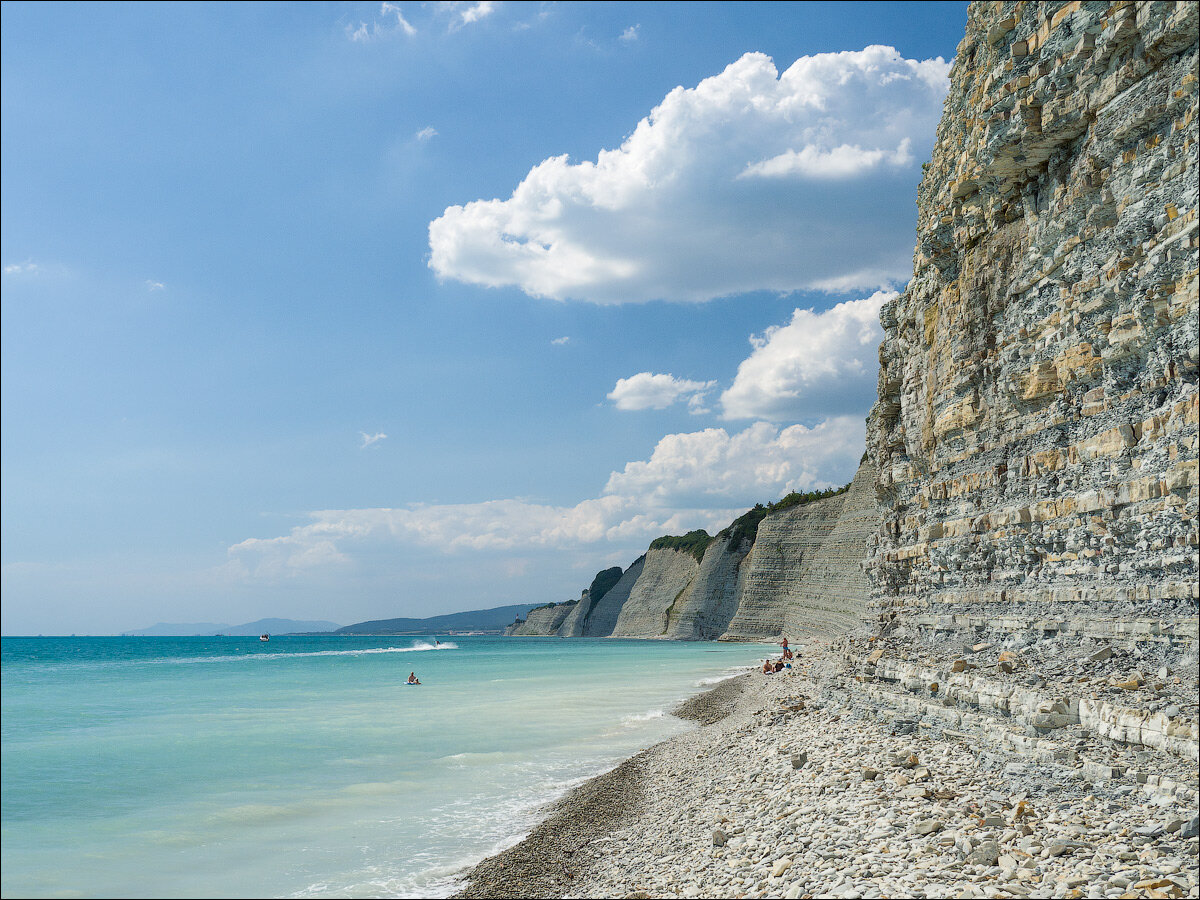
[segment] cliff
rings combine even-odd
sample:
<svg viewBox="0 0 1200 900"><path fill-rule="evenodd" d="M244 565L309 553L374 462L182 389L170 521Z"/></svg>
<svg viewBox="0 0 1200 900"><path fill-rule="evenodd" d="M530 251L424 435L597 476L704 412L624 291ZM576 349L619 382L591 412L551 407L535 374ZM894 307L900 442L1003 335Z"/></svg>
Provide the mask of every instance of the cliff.
<svg viewBox="0 0 1200 900"><path fill-rule="evenodd" d="M560 627L581 601L570 601L563 603L553 604L534 608L529 611L523 621L519 619L505 629L505 634L511 636L547 636L557 634Z"/></svg>
<svg viewBox="0 0 1200 900"><path fill-rule="evenodd" d="M1196 3L972 3L931 158L918 193L918 231L913 276L903 295L883 307L878 398L868 422L867 455L848 493L801 505L758 507L707 546L688 535L653 549L604 598L572 622L570 633L686 639L764 640L787 634L854 632L869 616L880 620L881 635L994 631L1091 635L1167 629L1194 636L1198 600L1198 409L1197 44L1200 10Z"/></svg>
<svg viewBox="0 0 1200 900"><path fill-rule="evenodd" d="M613 567L597 573L591 585L583 593L579 602L559 627L558 634L564 637L576 637L583 636L587 622L596 606L620 580L623 574L621 567Z"/></svg>
<svg viewBox="0 0 1200 900"><path fill-rule="evenodd" d="M711 640L719 638L725 631L737 611L741 598L745 569L742 564L752 545L750 541L738 540L735 546L730 536L718 536L707 548L697 570L687 587L671 609L663 636L674 640Z"/></svg>
<svg viewBox="0 0 1200 900"><path fill-rule="evenodd" d="M646 555L641 573L632 586L628 597L622 606L611 634L612 637L660 637L666 634L674 605L688 586L699 568L699 563L691 553L673 549L650 549Z"/></svg>
<svg viewBox="0 0 1200 900"><path fill-rule="evenodd" d="M757 506L713 538L700 530L683 536L658 538L624 573L615 568L600 572L578 602L533 610L525 621L512 624L505 633L518 636L544 635L691 640L773 640L782 634L843 633L863 623L868 589L861 565L877 526L874 495L875 468L865 461L846 492L820 499L792 495L769 507Z"/></svg>
<svg viewBox="0 0 1200 900"><path fill-rule="evenodd" d="M1197 5L1193 3L975 3L957 55L938 139L918 195L918 239L912 280L903 295L884 308L878 396L868 426L868 451L879 468L878 497L882 512L878 546L869 562L873 601L891 619L902 608L920 609L929 621L965 621L964 616L1128 616L1154 609L1158 615L1195 615L1197 596Z"/></svg>
<svg viewBox="0 0 1200 900"><path fill-rule="evenodd" d="M812 556L819 554L825 540L835 525L846 495L837 496L767 515L759 525L757 534L746 562L747 572L736 612L723 636L727 640L772 640L781 634L791 605L799 594L806 578L806 564Z"/></svg>
<svg viewBox="0 0 1200 900"><path fill-rule="evenodd" d="M641 576L645 562L645 556L641 556L629 566L615 586L593 605L583 624L582 636L591 637L607 637L612 634L623 606L629 598L634 586Z"/></svg>

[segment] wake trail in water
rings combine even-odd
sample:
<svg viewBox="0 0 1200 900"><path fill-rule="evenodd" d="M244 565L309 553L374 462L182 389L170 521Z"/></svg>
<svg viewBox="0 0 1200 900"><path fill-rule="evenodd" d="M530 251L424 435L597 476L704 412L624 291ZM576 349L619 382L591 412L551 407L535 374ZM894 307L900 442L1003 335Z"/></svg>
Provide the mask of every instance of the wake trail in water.
<svg viewBox="0 0 1200 900"><path fill-rule="evenodd" d="M294 659L310 657L349 657L418 652L458 650L459 646L453 642L442 642L435 644L417 640L412 646L402 647L365 648L361 649L288 652L248 652L241 654L229 654L144 660L109 661L99 665L103 667L124 666L184 665ZM97 664L89 662L64 666L60 668L84 667Z"/></svg>

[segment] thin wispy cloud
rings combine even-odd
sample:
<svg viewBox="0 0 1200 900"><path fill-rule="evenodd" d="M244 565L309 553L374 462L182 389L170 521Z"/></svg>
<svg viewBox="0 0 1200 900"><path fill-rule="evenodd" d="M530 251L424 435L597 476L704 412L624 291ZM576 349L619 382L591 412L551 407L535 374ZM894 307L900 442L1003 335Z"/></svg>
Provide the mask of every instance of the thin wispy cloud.
<svg viewBox="0 0 1200 900"><path fill-rule="evenodd" d="M495 12L499 4L490 0L477 0L477 2L445 2L441 4L443 8L451 12L453 16L450 27L452 31L479 21Z"/></svg>
<svg viewBox="0 0 1200 900"><path fill-rule="evenodd" d="M40 273L42 269L38 264L31 261L23 263L5 264L2 271L6 275L16 276L23 275L32 275Z"/></svg>
<svg viewBox="0 0 1200 900"><path fill-rule="evenodd" d="M550 157L532 168L506 199L482 199L450 207L429 225L430 266L440 278L491 287L516 286L530 296L611 304L664 300L701 301L759 290L872 290L895 286L910 275L913 243L912 194L921 176L917 160L929 156L948 83L949 65L941 58L910 61L892 47L871 46L862 50L804 56L780 74L770 56L751 52L693 88L673 88L617 149L601 149L593 160L572 161L565 155Z"/></svg>
<svg viewBox="0 0 1200 900"><path fill-rule="evenodd" d="M144 283L147 291L152 292L161 291L165 289L165 284L161 282L150 279L146 279Z"/></svg>
<svg viewBox="0 0 1200 900"><path fill-rule="evenodd" d="M377 444L387 438L387 434L382 432L378 432L374 434L369 434L365 432L360 432L361 442L360 449L364 449Z"/></svg>
<svg viewBox="0 0 1200 900"><path fill-rule="evenodd" d="M556 346L563 346L568 344L571 340L570 336L564 336L552 339L550 343Z"/></svg>
<svg viewBox="0 0 1200 900"><path fill-rule="evenodd" d="M351 41L364 43L369 41L402 33L410 37L416 34L417 30L405 17L398 3L382 2L376 19L369 24L361 21L355 26L350 24L345 29Z"/></svg>
<svg viewBox="0 0 1200 900"><path fill-rule="evenodd" d="M438 134L437 130L431 126L427 126L416 132L415 137L418 141L427 141L434 137Z"/></svg>

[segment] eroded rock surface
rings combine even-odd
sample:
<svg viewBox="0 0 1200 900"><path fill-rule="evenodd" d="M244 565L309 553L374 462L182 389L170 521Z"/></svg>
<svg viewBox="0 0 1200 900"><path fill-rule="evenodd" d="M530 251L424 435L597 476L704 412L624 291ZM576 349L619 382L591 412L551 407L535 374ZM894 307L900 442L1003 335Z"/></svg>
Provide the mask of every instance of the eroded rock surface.
<svg viewBox="0 0 1200 900"><path fill-rule="evenodd" d="M937 614L1036 617L1157 610L1165 619L1194 616L1197 599L1197 101L1197 3L973 3L965 39L959 46L938 140L919 193L914 277L904 294L884 308L878 399L869 422L868 451L880 468L881 537L870 564L875 604L887 611L906 606Z"/></svg>

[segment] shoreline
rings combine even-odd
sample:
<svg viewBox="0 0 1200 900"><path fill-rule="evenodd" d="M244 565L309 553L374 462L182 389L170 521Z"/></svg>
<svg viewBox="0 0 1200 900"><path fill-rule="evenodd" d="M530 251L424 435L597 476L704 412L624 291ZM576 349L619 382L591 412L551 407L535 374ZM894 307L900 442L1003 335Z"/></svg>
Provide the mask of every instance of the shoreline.
<svg viewBox="0 0 1200 900"><path fill-rule="evenodd" d="M472 866L463 877L467 885L451 897L463 900L482 898L550 898L585 895L571 890L586 884L592 860L584 850L605 839L622 822L636 815L646 796L647 764L652 755L697 732L689 732L666 739L624 760L614 768L588 779L548 806L546 817L517 844ZM681 702L671 714L698 723L701 731L731 715L747 692L751 673L732 676Z"/></svg>
<svg viewBox="0 0 1200 900"><path fill-rule="evenodd" d="M1197 777L1190 759L1145 748L1135 752L1144 780L1125 778L1121 767L1098 764L1101 759L1133 754L1103 737L1077 731L1065 735L1072 750L1048 753L1010 724L979 726L966 717L947 726L911 712L909 689L861 682L845 649L810 639L789 674L734 676L684 702L673 713L702 722L701 727L660 742L567 793L523 841L465 871L459 897L712 898L1037 897L1055 898L1198 897Z"/></svg>

